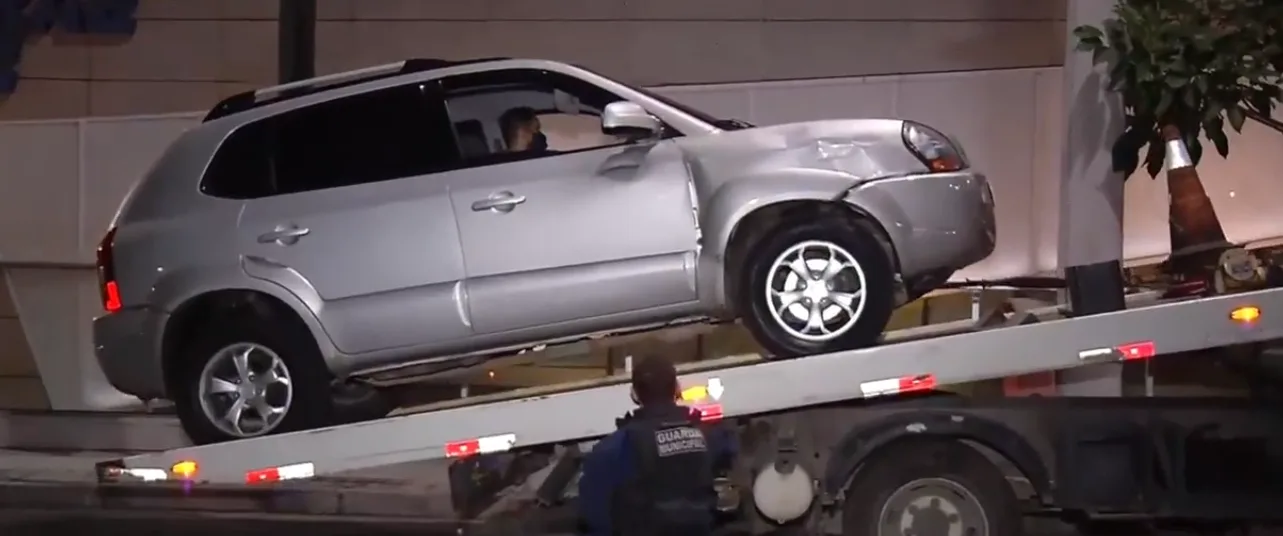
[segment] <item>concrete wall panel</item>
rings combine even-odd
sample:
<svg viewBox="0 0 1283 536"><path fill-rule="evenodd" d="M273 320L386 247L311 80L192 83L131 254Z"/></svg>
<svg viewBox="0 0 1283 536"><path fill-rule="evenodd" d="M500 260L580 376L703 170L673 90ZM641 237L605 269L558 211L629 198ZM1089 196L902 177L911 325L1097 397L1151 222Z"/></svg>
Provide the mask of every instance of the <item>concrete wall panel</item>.
<svg viewBox="0 0 1283 536"><path fill-rule="evenodd" d="M1064 0L919 0L895 2L880 0L436 0L318 0L318 70L323 74L412 57L463 58L493 56L543 57L574 62L643 84L695 84L1045 66L1061 64ZM24 78L19 91L0 105L0 120L167 113L206 108L232 88L264 86L276 80L276 0L141 0L137 33L131 39L56 35L41 38L27 46L21 67Z"/></svg>

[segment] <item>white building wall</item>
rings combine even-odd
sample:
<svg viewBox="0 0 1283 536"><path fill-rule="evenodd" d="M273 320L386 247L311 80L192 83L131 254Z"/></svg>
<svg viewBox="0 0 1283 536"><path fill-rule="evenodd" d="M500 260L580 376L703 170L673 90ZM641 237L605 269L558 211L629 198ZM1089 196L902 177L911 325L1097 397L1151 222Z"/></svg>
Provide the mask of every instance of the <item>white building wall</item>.
<svg viewBox="0 0 1283 536"><path fill-rule="evenodd" d="M570 61L643 84L710 83L1051 66L1062 63L1065 0L318 0L318 70L325 73L413 57L461 58L495 56L539 57ZM0 104L0 120L61 118L179 112L206 108L220 97L273 82L277 74L277 0L141 0L137 33L129 39L52 35L35 41L26 49L21 68L24 79L17 93Z"/></svg>

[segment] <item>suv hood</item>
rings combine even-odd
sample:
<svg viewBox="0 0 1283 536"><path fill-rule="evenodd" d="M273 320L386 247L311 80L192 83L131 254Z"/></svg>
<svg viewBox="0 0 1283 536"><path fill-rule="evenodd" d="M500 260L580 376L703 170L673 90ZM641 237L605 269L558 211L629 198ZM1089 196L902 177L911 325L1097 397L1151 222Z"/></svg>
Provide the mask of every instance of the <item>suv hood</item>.
<svg viewBox="0 0 1283 536"><path fill-rule="evenodd" d="M926 172L926 167L907 149L901 134L903 121L883 119L813 121L722 132L703 136L684 138L678 140L696 182L705 188L715 189L725 182L742 178L771 176L781 172L814 170L843 173L850 176L854 184L874 179Z"/></svg>

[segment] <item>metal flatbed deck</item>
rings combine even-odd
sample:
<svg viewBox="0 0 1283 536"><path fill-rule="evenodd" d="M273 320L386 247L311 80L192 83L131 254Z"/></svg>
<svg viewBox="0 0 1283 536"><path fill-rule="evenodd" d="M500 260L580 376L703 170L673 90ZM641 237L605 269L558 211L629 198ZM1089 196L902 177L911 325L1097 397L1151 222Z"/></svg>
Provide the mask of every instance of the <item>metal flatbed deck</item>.
<svg viewBox="0 0 1283 536"><path fill-rule="evenodd" d="M1140 306L1119 312L944 334L890 335L886 344L872 348L777 361L741 356L693 364L680 372L683 387L704 386L705 398L696 405L713 418L749 416L1016 375L1283 338L1283 288L1233 295ZM599 437L614 431L616 418L633 408L624 377L618 376L598 381L453 401L413 410L382 420L128 457L99 464L99 479L188 480L207 483L257 483L308 477L393 464L492 452Z"/></svg>

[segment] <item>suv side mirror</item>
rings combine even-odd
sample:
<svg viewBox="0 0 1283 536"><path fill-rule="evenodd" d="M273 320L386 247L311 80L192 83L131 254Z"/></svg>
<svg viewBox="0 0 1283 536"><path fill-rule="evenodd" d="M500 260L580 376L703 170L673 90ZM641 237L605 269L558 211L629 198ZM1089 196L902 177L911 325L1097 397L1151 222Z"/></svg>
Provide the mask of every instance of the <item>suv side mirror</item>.
<svg viewBox="0 0 1283 536"><path fill-rule="evenodd" d="M617 101L607 105L601 114L601 128L604 133L612 135L619 135L634 139L654 137L659 135L663 127L662 122L636 103L625 101Z"/></svg>

